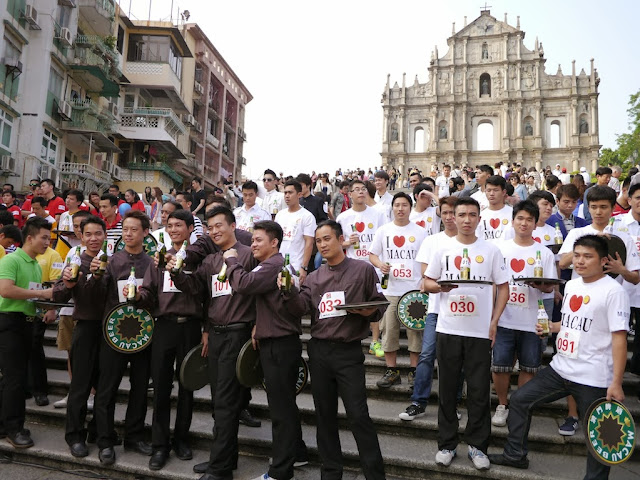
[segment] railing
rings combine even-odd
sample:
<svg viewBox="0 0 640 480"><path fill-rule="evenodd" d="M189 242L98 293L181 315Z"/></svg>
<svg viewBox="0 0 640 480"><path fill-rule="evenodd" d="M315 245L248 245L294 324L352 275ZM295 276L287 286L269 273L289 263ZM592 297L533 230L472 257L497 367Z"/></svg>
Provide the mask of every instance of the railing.
<svg viewBox="0 0 640 480"><path fill-rule="evenodd" d="M141 128L159 128L160 124L159 119L163 117L165 122L164 129L175 139L178 133L187 134L187 129L171 108L164 108L142 107L139 108L126 107L121 116L123 126Z"/></svg>
<svg viewBox="0 0 640 480"><path fill-rule="evenodd" d="M93 51L93 47L89 47L75 46L75 54L76 64L90 66L94 66L100 68L106 76L116 81L118 81L122 75L117 63L117 60L112 59L108 61L103 54L103 56L97 54Z"/></svg>
<svg viewBox="0 0 640 480"><path fill-rule="evenodd" d="M89 110L96 114L100 111L98 105L89 98L81 99L77 98L75 99L69 99L68 101L71 105L74 110Z"/></svg>
<svg viewBox="0 0 640 480"><path fill-rule="evenodd" d="M172 179L177 183L181 183L183 180L182 176L180 175L168 165L162 162L148 163L132 162L134 163L128 163L126 168L133 170L159 171L165 174Z"/></svg>
<svg viewBox="0 0 640 480"><path fill-rule="evenodd" d="M75 129L100 132L107 134L112 132L114 125L112 121L105 119L99 119L88 110L83 110L73 109L71 120L63 122L63 129Z"/></svg>
<svg viewBox="0 0 640 480"><path fill-rule="evenodd" d="M220 143L219 139L209 132L207 132L206 139L207 142L211 144L216 148L218 148Z"/></svg>
<svg viewBox="0 0 640 480"><path fill-rule="evenodd" d="M95 6L96 8L100 8L106 11L107 14L111 17L115 17L115 4L110 0L79 0L78 3L79 6Z"/></svg>
<svg viewBox="0 0 640 480"><path fill-rule="evenodd" d="M63 175L77 175L86 178L88 178L101 183L108 183L112 181L110 174L89 164L79 163L63 163L60 168Z"/></svg>

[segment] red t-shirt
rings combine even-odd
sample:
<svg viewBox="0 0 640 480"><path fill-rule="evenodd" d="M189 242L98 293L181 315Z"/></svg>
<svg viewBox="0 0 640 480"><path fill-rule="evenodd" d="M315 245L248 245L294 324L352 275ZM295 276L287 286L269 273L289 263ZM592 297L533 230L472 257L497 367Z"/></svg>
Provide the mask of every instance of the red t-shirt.
<svg viewBox="0 0 640 480"><path fill-rule="evenodd" d="M49 200L47 206L47 210L51 216L55 217L55 216L67 211L66 205L64 201L61 197L55 196Z"/></svg>
<svg viewBox="0 0 640 480"><path fill-rule="evenodd" d="M18 223L18 227L21 227L23 222L22 219L21 213L21 209L18 205L13 205L7 209L13 216L15 221L19 222Z"/></svg>
<svg viewBox="0 0 640 480"><path fill-rule="evenodd" d="M131 207L132 210L138 210L144 212L142 213L146 213L145 207L144 203L140 200L139 201L134 203Z"/></svg>
<svg viewBox="0 0 640 480"><path fill-rule="evenodd" d="M625 209L625 208L621 206L617 201L616 203L611 216L615 216L627 213L630 211L631 207Z"/></svg>
<svg viewBox="0 0 640 480"><path fill-rule="evenodd" d="M90 207L83 203L79 205L78 209L82 211L90 211Z"/></svg>

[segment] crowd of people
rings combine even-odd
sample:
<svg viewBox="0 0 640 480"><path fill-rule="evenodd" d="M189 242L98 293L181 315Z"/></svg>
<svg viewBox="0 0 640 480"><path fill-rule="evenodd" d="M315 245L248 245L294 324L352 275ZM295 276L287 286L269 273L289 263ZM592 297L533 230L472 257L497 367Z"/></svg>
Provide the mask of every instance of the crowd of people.
<svg viewBox="0 0 640 480"><path fill-rule="evenodd" d="M199 345L207 358L213 419L210 459L193 467L203 480L228 480L238 465L238 424L259 425L248 409L252 393L236 377L236 359L248 341L259 351L272 424L272 461L262 479L290 480L295 469L309 462L296 403L295 387L301 350L302 316L311 317L311 338L307 348L317 422L317 441L323 479L343 477L337 406L341 397L359 452L363 473L368 480L385 478L384 463L373 422L368 413L362 341L371 336L368 353L387 365L376 386L382 390L403 382L403 373L413 392L399 418L406 422L425 415L437 358L438 375L438 465L449 466L458 453L463 383L467 383L465 441L470 462L481 471L493 463L527 469L527 440L532 411L541 404L567 397L568 412L558 434L573 435L592 400L602 397L623 401L622 376L626 366L627 332L636 328L639 308L640 183L633 182L637 170L621 181L619 168L599 167L593 183L585 171L572 176L559 166L541 171L501 164L472 167L443 166L428 176L412 168L404 178L396 169L302 174L290 178L267 168L259 181L220 181L219 190L207 193L200 178L193 178L189 192L147 187L142 195L113 185L103 194L72 189L57 197L51 179L30 181L31 192L20 206L12 185L4 184L0 217L0 435L17 449L35 445L25 422L25 398L32 396L39 407L49 404L43 338L47 324L58 322L58 349L68 352L69 393L53 406L66 409L65 438L73 457L89 456L88 444L96 443L101 464L115 464L117 445L150 457L149 469L162 470L173 452L181 461L193 459L189 436L194 394L180 383L173 435L170 428L171 395L175 374L188 352ZM150 346L131 353L109 347L102 332L105 319L128 303L149 312L155 320ZM410 369L404 373L398 366L401 325L396 314L401 297L414 290L429 295L424 330L407 329ZM130 386L122 439L113 426L118 388L128 365ZM491 426L509 428L503 453L488 454ZM609 468L588 455L585 479L608 479ZM149 382L153 388L153 418L150 444L144 430ZM609 254L609 237L620 236L626 247L626 258ZM640 375L640 341L635 337L631 372ZM550 343L556 353L548 368L541 368L543 353ZM511 374L518 370L518 389L509 396ZM492 382L499 402L492 414L490 398Z"/></svg>

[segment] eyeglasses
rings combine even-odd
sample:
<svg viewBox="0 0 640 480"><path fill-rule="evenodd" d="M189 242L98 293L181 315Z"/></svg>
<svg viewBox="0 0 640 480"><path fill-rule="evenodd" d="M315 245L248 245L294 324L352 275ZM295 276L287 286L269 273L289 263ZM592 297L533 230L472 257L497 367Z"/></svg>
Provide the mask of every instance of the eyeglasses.
<svg viewBox="0 0 640 480"><path fill-rule="evenodd" d="M265 182L270 182L275 180L271 178L270 178L263 178L262 181Z"/></svg>
<svg viewBox="0 0 640 480"><path fill-rule="evenodd" d="M31 187L36 187L40 185L36 183L37 184L32 183L28 185Z"/></svg>

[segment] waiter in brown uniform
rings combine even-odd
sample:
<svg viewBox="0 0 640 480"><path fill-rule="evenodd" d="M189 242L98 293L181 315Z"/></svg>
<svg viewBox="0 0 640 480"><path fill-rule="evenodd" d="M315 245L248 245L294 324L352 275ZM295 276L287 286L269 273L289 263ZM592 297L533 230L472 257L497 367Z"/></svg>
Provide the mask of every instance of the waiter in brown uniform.
<svg viewBox="0 0 640 480"><path fill-rule="evenodd" d="M151 349L145 349L136 353L124 353L118 352L102 341L99 357L99 380L95 399L94 412L96 419L100 463L107 465L113 464L116 459L114 448L114 415L117 392L126 368L130 362L129 377L131 386L129 393L125 424L124 448L149 456L153 453L150 445L144 441L144 423L147 407L147 389L149 378ZM143 213L136 210L128 210L122 222L122 237L126 248L111 255L105 274L100 278L95 275L101 262L96 256L92 261L90 268L93 275L85 284L85 294L105 297L104 319L114 307L125 301L123 291L133 265L138 285L140 285L148 268L153 265L153 259L146 254L142 243L150 228L150 219Z"/></svg>
<svg viewBox="0 0 640 480"><path fill-rule="evenodd" d="M256 314L255 305L250 296L233 291L227 276L221 282L218 278L224 264L223 252L232 248L237 251L238 262L245 270L250 271L257 265L250 248L238 242L235 235L235 218L231 210L225 207L215 207L207 213L207 224L211 238L220 252L208 255L196 271L188 276L182 271L172 277L176 287L183 291L189 291L208 300L208 315L209 341L208 350L210 383L215 396L214 401L214 415L216 434L212 442L209 465L201 480L229 480L233 478L232 472L237 467L239 414L244 407L243 401L246 397L248 389L238 382L235 369L237 357L242 347L250 337ZM170 272L176 263L173 257L166 267Z"/></svg>
<svg viewBox="0 0 640 480"><path fill-rule="evenodd" d="M255 224L251 249L254 258L261 263L250 272L245 271L242 265L238 263L237 252L233 249L227 250L223 255L228 266L227 274L233 291L254 296L256 304L256 324L252 332L253 349L259 348L260 359L264 375L272 427L272 463L265 478L288 480L293 478L294 461L306 461L307 455L306 446L302 440L301 426L296 400L296 384L302 348L300 337L301 333L301 318L290 313L285 307L283 298L277 285L278 274L282 271L284 260L279 250L283 235L282 227L274 221L262 221Z"/></svg>
<svg viewBox="0 0 640 480"><path fill-rule="evenodd" d="M85 457L89 453L86 445L87 433L85 426L88 399L92 388L97 386L98 374L98 354L102 341L102 314L105 305L104 296L85 294L84 287L90 276L90 263L99 254L106 236L106 224L100 219L92 215L83 219L81 224L82 240L87 249L80 255L81 263L79 276L76 282L71 281L72 275L70 267L66 267L60 280L54 285L53 298L54 302L68 302L72 297L74 301L73 319L75 323L70 354L71 368L72 374L67 405L65 439L69 446L72 455L76 457ZM91 427L95 434L95 424Z"/></svg>
<svg viewBox="0 0 640 480"><path fill-rule="evenodd" d="M170 435L171 392L174 378L174 363L181 365L186 354L201 341L200 313L202 306L198 299L188 291L182 292L174 285L164 265L150 267L147 271L136 299L136 305L149 309L156 320L151 348L151 376L155 386L154 391L152 433L152 442L153 454L149 462L149 469L160 470L166 463L171 448ZM174 430L173 449L180 460L192 460L193 455L188 443L188 434L191 424L193 405L193 392L186 389L180 383L178 391L177 411ZM194 218L190 211L181 209L170 214L167 221L166 232L171 240L172 246L168 252L173 255L180 249L184 241L188 241L194 226Z"/></svg>
<svg viewBox="0 0 640 480"><path fill-rule="evenodd" d="M311 337L307 349L309 355L312 380L312 390L317 418L317 444L322 463L321 476L322 480L340 480L343 472L342 454L338 431L337 413L338 395L342 398L348 420L357 444L364 475L367 480L380 480L386 478L376 430L369 416L366 394L364 359L361 340L369 336L371 322L379 321L387 307L343 310L336 310L336 305L385 300L375 269L369 263L347 258L342 248L344 238L341 226L335 221L329 220L318 224L315 234L315 240L318 250L328 262L307 277L299 292L294 286L289 294L284 294L285 304L291 315L300 316L309 313L311 317Z"/></svg>

